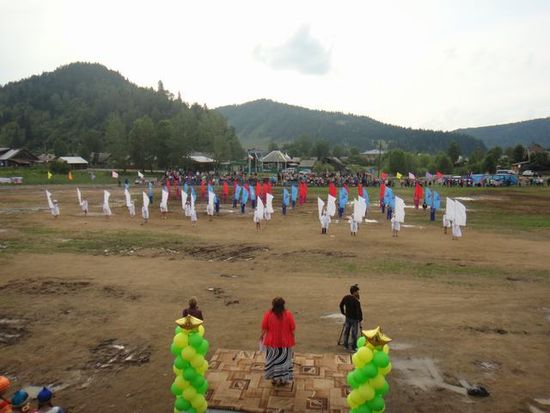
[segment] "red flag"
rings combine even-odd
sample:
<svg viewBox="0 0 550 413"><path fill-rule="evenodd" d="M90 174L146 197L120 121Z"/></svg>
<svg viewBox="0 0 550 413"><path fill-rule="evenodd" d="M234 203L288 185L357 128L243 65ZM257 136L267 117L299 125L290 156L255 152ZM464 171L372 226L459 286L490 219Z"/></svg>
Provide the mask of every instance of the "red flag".
<svg viewBox="0 0 550 413"><path fill-rule="evenodd" d="M359 197L363 197L363 188L361 183L358 183L357 189L358 191L358 195Z"/></svg>
<svg viewBox="0 0 550 413"><path fill-rule="evenodd" d="M223 195L227 196L229 193L229 189L227 181L224 181L223 186L223 192L222 190Z"/></svg>
<svg viewBox="0 0 550 413"><path fill-rule="evenodd" d="M441 172L437 171L436 173L436 177L439 179L443 178L443 174Z"/></svg>
<svg viewBox="0 0 550 413"><path fill-rule="evenodd" d="M423 189L421 185L417 182L415 188L414 195L414 199L417 200L423 199Z"/></svg>
<svg viewBox="0 0 550 413"><path fill-rule="evenodd" d="M336 197L337 195L337 189L333 182L331 181L329 181L329 193L331 196Z"/></svg>
<svg viewBox="0 0 550 413"><path fill-rule="evenodd" d="M382 172L380 177L381 177L382 180L386 180L388 176L388 174L384 172Z"/></svg>
<svg viewBox="0 0 550 413"><path fill-rule="evenodd" d="M260 182L258 181L257 180L255 191L256 191L256 195L257 197L261 197L262 195L262 187Z"/></svg>
<svg viewBox="0 0 550 413"><path fill-rule="evenodd" d="M271 181L268 181L267 188L267 193L272 194L272 185Z"/></svg>
<svg viewBox="0 0 550 413"><path fill-rule="evenodd" d="M349 194L349 189L347 184L345 183L344 182L343 186L347 193Z"/></svg>
<svg viewBox="0 0 550 413"><path fill-rule="evenodd" d="M265 181L263 184L262 195L265 196L268 192L269 194L268 185Z"/></svg>
<svg viewBox="0 0 550 413"><path fill-rule="evenodd" d="M384 183L381 183L380 188L379 199L380 197L380 205L382 206L384 198L384 197L386 186Z"/></svg>
<svg viewBox="0 0 550 413"><path fill-rule="evenodd" d="M206 184L205 180L202 180L200 186L201 199L202 198L204 198L206 193Z"/></svg>

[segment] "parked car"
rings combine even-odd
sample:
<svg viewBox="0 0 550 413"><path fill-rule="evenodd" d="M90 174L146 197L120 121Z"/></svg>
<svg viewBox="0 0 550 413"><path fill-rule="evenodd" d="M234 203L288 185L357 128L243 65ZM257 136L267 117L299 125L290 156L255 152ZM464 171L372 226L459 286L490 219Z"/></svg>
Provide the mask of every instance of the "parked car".
<svg viewBox="0 0 550 413"><path fill-rule="evenodd" d="M536 174L531 170L525 170L524 172L523 170L522 176L533 176Z"/></svg>

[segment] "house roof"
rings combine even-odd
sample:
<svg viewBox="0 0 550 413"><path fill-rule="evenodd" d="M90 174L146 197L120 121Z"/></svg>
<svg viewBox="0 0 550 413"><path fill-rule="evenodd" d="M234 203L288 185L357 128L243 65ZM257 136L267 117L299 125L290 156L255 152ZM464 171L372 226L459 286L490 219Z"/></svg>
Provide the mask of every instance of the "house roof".
<svg viewBox="0 0 550 413"><path fill-rule="evenodd" d="M5 152L0 155L0 161L4 161L12 159L16 160L19 159L17 155L22 155L26 154L27 158L31 158L32 159L37 160L38 158L26 149L9 149L9 150Z"/></svg>
<svg viewBox="0 0 550 413"><path fill-rule="evenodd" d="M285 154L279 150L274 150L262 158L261 161L265 163L283 163L292 161L292 158L287 154Z"/></svg>
<svg viewBox="0 0 550 413"><path fill-rule="evenodd" d="M76 156L63 156L58 158L59 159L71 165L78 164L88 164L88 161L84 160L82 157Z"/></svg>
<svg viewBox="0 0 550 413"><path fill-rule="evenodd" d="M215 160L209 156L205 154L196 152L198 153L193 153L188 157L195 162L200 163L215 163Z"/></svg>
<svg viewBox="0 0 550 413"><path fill-rule="evenodd" d="M385 151L377 149L370 149L372 150L368 150L361 153L361 155L380 155L385 153Z"/></svg>
<svg viewBox="0 0 550 413"><path fill-rule="evenodd" d="M315 159L304 159L300 161L300 167L312 168L317 160Z"/></svg>
<svg viewBox="0 0 550 413"><path fill-rule="evenodd" d="M38 157L39 161L44 162L48 162L52 161L56 158L55 154L47 153L43 153L45 154L40 154Z"/></svg>

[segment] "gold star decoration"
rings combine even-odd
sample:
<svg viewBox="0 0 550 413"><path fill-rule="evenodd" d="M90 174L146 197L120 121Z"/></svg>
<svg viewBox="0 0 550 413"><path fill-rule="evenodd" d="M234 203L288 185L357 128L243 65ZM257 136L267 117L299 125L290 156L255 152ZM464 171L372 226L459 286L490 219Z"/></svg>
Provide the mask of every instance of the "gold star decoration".
<svg viewBox="0 0 550 413"><path fill-rule="evenodd" d="M393 340L384 334L378 325L375 329L367 330L362 330L362 335L366 338L369 343L376 347L383 346Z"/></svg>
<svg viewBox="0 0 550 413"><path fill-rule="evenodd" d="M186 330L192 330L197 328L204 323L203 322L203 321L190 315L188 315L184 317L177 320L176 319L176 324L177 324L182 328Z"/></svg>

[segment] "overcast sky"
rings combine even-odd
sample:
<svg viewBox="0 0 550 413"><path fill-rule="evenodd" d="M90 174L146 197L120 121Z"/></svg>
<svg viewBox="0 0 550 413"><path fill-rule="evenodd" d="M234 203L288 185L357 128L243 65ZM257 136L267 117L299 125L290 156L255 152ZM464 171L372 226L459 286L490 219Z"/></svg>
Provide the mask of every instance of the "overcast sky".
<svg viewBox="0 0 550 413"><path fill-rule="evenodd" d="M184 100L214 107L264 98L307 107L369 116L384 122L405 126L451 130L456 128L504 123L550 116L550 0L399 0L319 1L159 0L153 1L93 0L0 0L0 84L21 79L75 61L99 62L117 71L139 86L156 86L159 78L172 93L181 92Z"/></svg>

